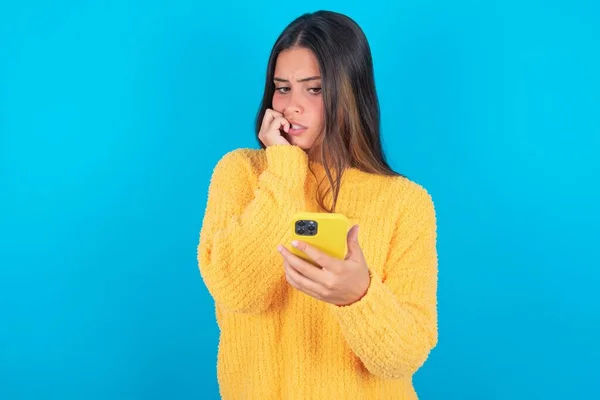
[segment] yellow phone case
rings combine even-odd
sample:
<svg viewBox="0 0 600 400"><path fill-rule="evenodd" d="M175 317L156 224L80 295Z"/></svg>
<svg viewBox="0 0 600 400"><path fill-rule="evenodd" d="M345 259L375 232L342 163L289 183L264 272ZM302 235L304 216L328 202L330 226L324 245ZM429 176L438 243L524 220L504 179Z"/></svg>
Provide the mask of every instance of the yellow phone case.
<svg viewBox="0 0 600 400"><path fill-rule="evenodd" d="M339 213L299 212L295 214L291 224L292 234L292 240L298 240L303 241L331 256L340 259L344 259L347 252L347 234L350 227L350 223L347 217ZM290 251L294 254L307 261L312 262L312 260L303 252L291 246Z"/></svg>

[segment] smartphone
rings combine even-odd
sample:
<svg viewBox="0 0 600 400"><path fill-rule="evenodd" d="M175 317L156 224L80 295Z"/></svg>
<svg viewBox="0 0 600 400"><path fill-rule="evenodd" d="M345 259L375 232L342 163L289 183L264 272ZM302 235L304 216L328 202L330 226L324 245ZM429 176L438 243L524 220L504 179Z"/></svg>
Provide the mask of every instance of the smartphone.
<svg viewBox="0 0 600 400"><path fill-rule="evenodd" d="M297 212L294 216L292 223L292 240L298 240L303 241L334 258L344 259L347 253L347 234L350 227L350 223L348 218L340 213ZM299 257L309 262L314 262L304 253L290 245L290 251Z"/></svg>

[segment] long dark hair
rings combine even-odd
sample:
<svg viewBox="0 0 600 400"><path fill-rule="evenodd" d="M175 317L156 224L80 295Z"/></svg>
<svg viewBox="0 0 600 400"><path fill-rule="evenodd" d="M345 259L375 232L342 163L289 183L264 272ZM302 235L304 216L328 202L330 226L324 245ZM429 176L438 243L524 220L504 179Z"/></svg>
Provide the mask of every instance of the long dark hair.
<svg viewBox="0 0 600 400"><path fill-rule="evenodd" d="M271 108L275 87L273 80L277 57L284 50L296 47L310 49L315 55L319 64L322 81L322 93L324 105L325 128L323 134L317 139L309 152L309 157L317 156L323 163L329 185L328 190L317 198L318 203L323 210L334 213L344 168L351 167L370 173L393 176L401 176L388 165L381 143L380 132L380 114L374 79L372 58L369 45L364 33L357 23L345 15L328 11L320 11L302 15L289 24L277 39L272 49L268 63L264 93L255 124L257 139L266 109ZM329 192L333 193L330 207L325 205L325 197ZM314 154L314 148L320 148L320 154ZM264 144L259 140L260 147L265 148Z"/></svg>

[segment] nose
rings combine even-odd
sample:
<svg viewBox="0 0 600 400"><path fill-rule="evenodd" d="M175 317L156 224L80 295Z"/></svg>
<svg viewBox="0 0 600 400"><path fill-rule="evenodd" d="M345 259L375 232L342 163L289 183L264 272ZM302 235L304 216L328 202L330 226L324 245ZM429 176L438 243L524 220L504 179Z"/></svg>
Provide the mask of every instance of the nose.
<svg viewBox="0 0 600 400"><path fill-rule="evenodd" d="M300 100L299 95L294 93L296 91L292 91L288 97L288 101L284 108L283 112L284 116L289 116L301 114L304 110Z"/></svg>

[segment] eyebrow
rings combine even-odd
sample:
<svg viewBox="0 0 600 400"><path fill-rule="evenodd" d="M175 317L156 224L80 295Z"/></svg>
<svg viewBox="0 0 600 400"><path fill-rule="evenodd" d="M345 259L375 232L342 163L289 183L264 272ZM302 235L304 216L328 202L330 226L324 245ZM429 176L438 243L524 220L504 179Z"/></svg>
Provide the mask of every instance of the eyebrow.
<svg viewBox="0 0 600 400"><path fill-rule="evenodd" d="M299 82L303 82L315 80L319 80L322 78L319 76L310 76L312 77L303 78L296 81ZM290 81L282 78L274 77L274 81L283 82L288 82Z"/></svg>

